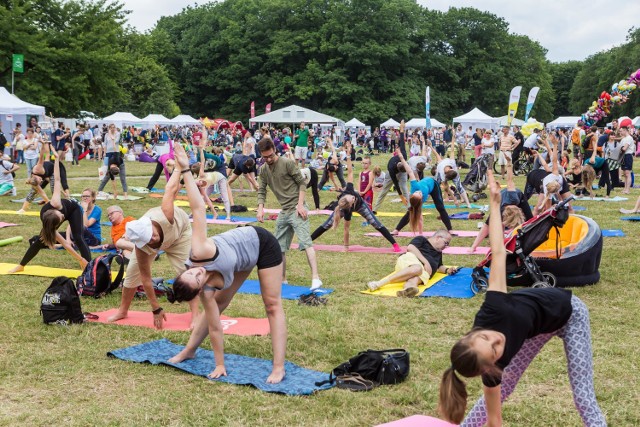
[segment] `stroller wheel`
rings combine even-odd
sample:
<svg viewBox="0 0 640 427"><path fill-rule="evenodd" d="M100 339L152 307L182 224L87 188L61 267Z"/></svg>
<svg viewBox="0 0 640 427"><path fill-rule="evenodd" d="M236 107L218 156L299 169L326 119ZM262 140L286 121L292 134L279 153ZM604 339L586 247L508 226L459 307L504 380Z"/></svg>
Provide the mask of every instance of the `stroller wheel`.
<svg viewBox="0 0 640 427"><path fill-rule="evenodd" d="M548 272L543 272L542 274L548 284L549 287L556 287L557 282L557 278L552 273Z"/></svg>
<svg viewBox="0 0 640 427"><path fill-rule="evenodd" d="M544 281L538 281L540 282L536 282L530 287L535 288L547 288L551 286L546 282Z"/></svg>
<svg viewBox="0 0 640 427"><path fill-rule="evenodd" d="M472 291L474 295L481 294L485 293L488 287L488 280L483 277L478 277L473 279L470 286Z"/></svg>

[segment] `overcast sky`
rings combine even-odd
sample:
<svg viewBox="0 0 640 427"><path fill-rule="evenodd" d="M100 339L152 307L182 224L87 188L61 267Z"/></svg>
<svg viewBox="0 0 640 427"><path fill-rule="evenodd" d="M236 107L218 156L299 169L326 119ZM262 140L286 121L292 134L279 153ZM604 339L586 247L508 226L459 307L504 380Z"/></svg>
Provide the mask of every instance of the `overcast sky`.
<svg viewBox="0 0 640 427"><path fill-rule="evenodd" d="M629 29L640 22L640 0L538 0L534 1L500 0L418 0L419 3L429 8L445 11L450 7L474 7L478 9L488 11L505 19L509 24L511 32L526 35L537 41L548 50L547 58L553 61L581 60L595 53L624 43ZM169 16L179 13L184 7L196 4L192 0L123 0L125 8L132 11L129 17L129 23L141 31L150 30L161 16Z"/></svg>

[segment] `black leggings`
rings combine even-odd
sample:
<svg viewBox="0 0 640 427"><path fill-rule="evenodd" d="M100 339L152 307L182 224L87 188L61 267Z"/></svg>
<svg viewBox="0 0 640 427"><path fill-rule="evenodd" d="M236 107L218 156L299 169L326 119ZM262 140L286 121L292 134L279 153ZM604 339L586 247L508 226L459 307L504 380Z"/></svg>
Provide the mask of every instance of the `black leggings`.
<svg viewBox="0 0 640 427"><path fill-rule="evenodd" d="M147 186L147 189L151 190L154 186L160 177L163 172L164 168L162 164L159 161L156 166L156 168L153 175L150 180Z"/></svg>
<svg viewBox="0 0 640 427"><path fill-rule="evenodd" d="M383 235L392 245L397 242L387 229L375 216L366 203L362 200L360 208L356 212L360 214L365 220ZM315 240L332 227L335 213L335 210L325 222L314 231L311 236L312 241ZM342 217L343 215L343 210L339 210Z"/></svg>
<svg viewBox="0 0 640 427"><path fill-rule="evenodd" d="M448 231L452 231L452 225L449 217L444 205L444 203L439 185L436 184L430 194L431 197L443 223ZM396 230L399 231L407 225L410 221L410 214L408 210L401 219L396 227Z"/></svg>
<svg viewBox="0 0 640 427"><path fill-rule="evenodd" d="M337 176L343 189L346 187L346 182L343 175L343 169L341 163L337 168L335 172L334 172ZM317 187L319 191L320 190L321 190L325 183L328 181L329 177L329 172L325 166L321 180Z"/></svg>
<svg viewBox="0 0 640 427"><path fill-rule="evenodd" d="M600 171L601 175L598 183L598 187L601 188L606 185L606 191L607 196L609 196L613 187L609 168L607 163L605 160ZM616 169L616 175L618 172Z"/></svg>
<svg viewBox="0 0 640 427"><path fill-rule="evenodd" d="M87 261L91 261L91 254L89 249L83 238L83 233L85 228L83 225L82 209L75 209L71 215L66 219L69 223L73 239L80 252L80 255ZM21 266L26 266L38 253L42 249L48 248L39 237L36 238L28 249L20 263Z"/></svg>
<svg viewBox="0 0 640 427"><path fill-rule="evenodd" d="M320 210L320 198L318 190L318 175L315 169L310 167L310 180L306 188L311 188L315 206L316 210Z"/></svg>

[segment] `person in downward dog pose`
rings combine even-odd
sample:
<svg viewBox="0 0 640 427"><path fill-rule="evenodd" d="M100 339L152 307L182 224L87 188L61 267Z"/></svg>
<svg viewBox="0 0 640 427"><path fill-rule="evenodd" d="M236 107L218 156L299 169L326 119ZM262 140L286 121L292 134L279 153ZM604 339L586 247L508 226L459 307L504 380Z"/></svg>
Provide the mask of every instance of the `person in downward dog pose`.
<svg viewBox="0 0 640 427"><path fill-rule="evenodd" d="M347 154L347 184L345 189L340 193L338 203L334 211L325 222L312 233L311 239L315 240L325 232L331 228L337 229L341 217L344 217L344 252L348 252L349 248L349 232L352 215L355 212L359 213L371 225L383 235L393 246L395 252L401 252L402 250L393 237L374 215L368 205L354 188L353 183L353 171L351 157L351 147L349 142L345 146Z"/></svg>
<svg viewBox="0 0 640 427"><path fill-rule="evenodd" d="M240 227L208 238L205 205L193 176L189 173L184 180L193 216L193 228L191 252L186 262L187 269L174 280L172 301L192 301L198 296L204 307L205 315L199 317L185 348L168 362L177 363L194 357L197 348L209 334L215 359L215 368L209 375L210 379L227 375L224 360L224 351L223 328L219 316L229 304L231 300L253 269L257 267L263 301L269 322L272 340L273 356L273 370L265 382L270 383L279 383L286 376L284 367L287 335L285 316L281 299L281 283L283 272L283 259L277 239L265 229L257 227ZM175 147L176 161L180 169L189 167L187 155L181 147Z"/></svg>
<svg viewBox="0 0 640 427"><path fill-rule="evenodd" d="M513 391L523 373L534 358L552 337L557 336L563 340L568 369L569 381L573 392L574 402L585 426L606 426L606 422L597 402L594 390L589 314L586 305L569 291L561 288L530 288L507 293L506 266L506 251L503 241L503 228L500 213L500 186L489 170L490 208L490 235L492 258L489 286L484 302L476 315L473 328L454 345L450 353L451 366L444 371L440 387L439 410L446 420L467 427L489 425L502 425L501 405ZM465 384L458 376L470 378L482 376L484 397L480 398L463 421L466 407L467 394Z"/></svg>

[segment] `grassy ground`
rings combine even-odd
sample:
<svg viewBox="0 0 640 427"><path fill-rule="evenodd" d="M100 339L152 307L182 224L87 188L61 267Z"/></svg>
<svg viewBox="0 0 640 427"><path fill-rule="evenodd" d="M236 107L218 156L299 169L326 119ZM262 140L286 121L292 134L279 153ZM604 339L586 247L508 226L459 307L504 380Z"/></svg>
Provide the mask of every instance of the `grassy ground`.
<svg viewBox="0 0 640 427"><path fill-rule="evenodd" d="M465 300L438 298L411 300L365 296L358 292L368 280L384 276L394 267L394 255L323 253L318 254L320 272L326 286L336 289L325 308L299 306L296 301L284 300L289 334L287 359L302 366L327 372L361 350L403 347L411 351L411 374L406 382L360 394L334 389L306 397L288 397L260 392L253 388L215 383L168 368L126 363L105 357L107 351L165 337L182 345L188 340L188 333L93 324L68 327L44 326L39 315L40 297L52 279L21 276L0 277L0 425L202 425L219 426L292 425L315 426L369 426L416 414L436 415L437 394L440 375L449 363L448 353L455 340L469 329L482 297ZM603 228L621 228L628 237L605 239L600 284L573 291L586 302L591 311L596 393L611 426L640 425L638 370L640 330L637 317L640 294L637 279L640 269L634 253L639 242L636 223L619 221L618 208L632 206L639 192L634 190L628 203L580 202ZM529 368L503 410L506 425L557 426L581 425L569 389L561 341L552 340ZM0 248L2 262L18 263L27 247L26 240L39 231L39 218L3 215L1 221L21 223L20 227L0 229L0 239L18 235L26 237L24 242ZM271 355L270 338L226 336L226 352L270 359ZM67 166L72 192L97 186L97 164L86 160L78 167ZM225 314L232 316L265 317L260 297L248 295L237 295ZM300 252L288 252L289 283L308 285L311 279L305 257ZM42 251L32 263L55 267L78 268L77 263L63 251ZM362 236L373 229L352 221L352 244L386 246L385 239ZM83 299L83 311L100 311L118 306L120 295L119 291L103 299ZM154 165L127 163L132 187L145 185ZM138 217L160 201L148 197L138 202L119 202L127 214ZM445 264L472 266L481 260L479 256L445 256ZM153 264L153 276L173 277L173 271L165 258ZM256 206L255 193L235 193L236 203ZM342 231L325 233L321 243L340 244ZM479 380L468 381L471 404L481 392ZM434 213L426 217L425 229L436 229L443 226ZM475 229L476 221L454 221L455 229ZM386 199L384 211L401 211L403 207ZM0 209L19 209L5 197L0 200ZM163 302L165 310L183 312L188 308ZM336 196L330 192L321 192L323 207ZM472 239L455 238L452 245L470 246ZM135 301L132 309L149 310L147 301ZM387 156L374 156L374 164L386 165ZM311 216L312 231L325 217ZM381 219L391 230L398 218ZM211 225L211 235L229 228ZM279 207L271 196L267 207ZM18 196L23 198L27 192L22 184ZM18 180L25 177L25 169L18 170ZM98 202L105 213L109 202ZM273 231L273 221L264 223L266 228Z"/></svg>

